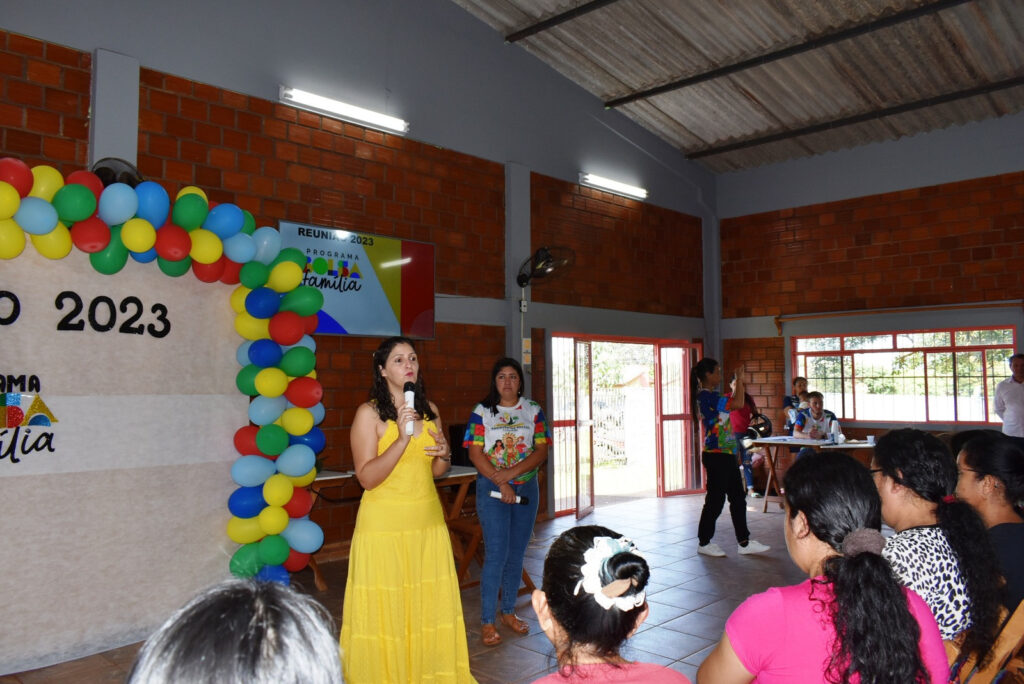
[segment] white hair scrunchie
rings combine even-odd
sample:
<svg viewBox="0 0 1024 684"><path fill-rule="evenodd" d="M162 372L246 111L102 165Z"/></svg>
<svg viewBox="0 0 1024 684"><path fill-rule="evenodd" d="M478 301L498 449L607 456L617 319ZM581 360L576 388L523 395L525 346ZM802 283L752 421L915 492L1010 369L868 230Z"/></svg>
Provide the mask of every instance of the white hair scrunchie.
<svg viewBox="0 0 1024 684"><path fill-rule="evenodd" d="M577 596L582 589L593 596L598 605L607 610L614 606L622 611L628 611L640 606L645 602L645 590L631 596L622 596L628 589L636 584L636 579L624 579L616 580L606 585L601 584L600 571L609 558L622 553L630 553L642 557L634 543L626 537L614 538L603 536L594 538L593 547L584 552L584 563L581 569L582 578L577 584L573 593Z"/></svg>

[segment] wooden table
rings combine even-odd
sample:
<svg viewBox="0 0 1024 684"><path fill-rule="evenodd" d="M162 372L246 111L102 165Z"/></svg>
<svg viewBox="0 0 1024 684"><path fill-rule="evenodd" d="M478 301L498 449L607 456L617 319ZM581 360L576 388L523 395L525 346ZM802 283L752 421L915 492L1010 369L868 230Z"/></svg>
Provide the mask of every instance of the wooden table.
<svg viewBox="0 0 1024 684"><path fill-rule="evenodd" d="M751 441L752 445L765 447L768 476L764 493L764 503L763 512L767 512L769 499L782 503L782 496L768 496L774 484L775 491L779 492L781 488L777 479L776 469L779 457L785 453L792 447L809 447L819 450L839 450L848 451L875 448L873 443L854 441L848 441L841 444L834 444L829 440L822 440L804 439L787 436L776 436Z"/></svg>

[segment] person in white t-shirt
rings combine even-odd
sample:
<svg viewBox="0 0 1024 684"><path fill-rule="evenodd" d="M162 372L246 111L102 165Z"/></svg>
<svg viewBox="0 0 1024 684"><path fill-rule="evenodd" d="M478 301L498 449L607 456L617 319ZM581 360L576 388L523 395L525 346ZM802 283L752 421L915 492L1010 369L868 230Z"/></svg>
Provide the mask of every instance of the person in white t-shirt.
<svg viewBox="0 0 1024 684"><path fill-rule="evenodd" d="M999 383L996 388L994 406L996 414L1003 420L1003 433L1011 436L1024 437L1024 353L1018 353L1010 357L1009 361L1012 375Z"/></svg>

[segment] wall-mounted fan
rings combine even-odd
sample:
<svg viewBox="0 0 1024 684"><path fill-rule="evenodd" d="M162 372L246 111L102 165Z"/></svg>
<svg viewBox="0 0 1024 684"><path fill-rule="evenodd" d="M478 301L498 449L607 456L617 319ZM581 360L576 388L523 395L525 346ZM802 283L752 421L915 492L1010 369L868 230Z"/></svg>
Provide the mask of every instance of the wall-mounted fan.
<svg viewBox="0 0 1024 684"><path fill-rule="evenodd" d="M574 259L574 253L571 249L563 247L540 247L534 254L523 262L519 269L516 281L521 288L525 288L532 280L545 277L557 270L571 264Z"/></svg>
<svg viewBox="0 0 1024 684"><path fill-rule="evenodd" d="M96 161L92 166L92 172L98 176L105 187L115 183L123 183L133 188L143 181L144 179L134 165L120 158L108 157Z"/></svg>

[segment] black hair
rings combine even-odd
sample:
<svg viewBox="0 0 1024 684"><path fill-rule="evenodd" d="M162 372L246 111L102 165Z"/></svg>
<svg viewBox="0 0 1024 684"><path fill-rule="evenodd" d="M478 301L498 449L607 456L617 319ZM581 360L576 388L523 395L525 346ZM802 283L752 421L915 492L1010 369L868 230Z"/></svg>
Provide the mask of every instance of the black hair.
<svg viewBox="0 0 1024 684"><path fill-rule="evenodd" d="M829 584L834 599L826 606L833 622L837 643L823 675L827 682L848 684L856 673L861 681L877 684L904 684L930 681L919 651L920 628L910 611L906 597L888 562L881 555L867 551L843 556L843 540L852 532L862 529L881 530L881 504L878 492L867 469L845 453L825 454L814 452L800 458L787 471L785 477L785 498L790 519L803 512L812 534L839 553L826 559L823 568L825 580L812 580L816 583Z"/></svg>
<svg viewBox="0 0 1024 684"><path fill-rule="evenodd" d="M990 475L1001 483L1006 501L1018 515L1024 516L1024 439L1007 435L993 430L980 431L960 447L957 453L963 453L965 462L979 479Z"/></svg>
<svg viewBox="0 0 1024 684"><path fill-rule="evenodd" d="M822 393L818 391L811 391L807 393L808 400L815 398L824 399L824 397Z"/></svg>
<svg viewBox="0 0 1024 684"><path fill-rule="evenodd" d="M497 388L496 379L497 374L504 368L509 367L513 368L519 377L519 382L518 397L522 397L523 393L524 375L522 367L518 361L509 357L504 357L496 361L492 368L490 376L490 386L487 396L480 403L486 408L491 409L492 415L496 415L498 411L497 407L501 399L501 395Z"/></svg>
<svg viewBox="0 0 1024 684"><path fill-rule="evenodd" d="M983 666L988 657L999 627L1002 579L999 571L1000 565L983 522L972 506L954 498L958 475L955 458L945 444L936 436L916 429L905 428L891 431L879 439L875 447L875 462L884 474L926 501L936 504L936 515L938 526L956 557L969 599L970 627L966 632L961 650L963 654L974 654Z"/></svg>
<svg viewBox="0 0 1024 684"><path fill-rule="evenodd" d="M609 659L618 655L619 648L635 628L646 603L626 611L613 607L606 610L599 605L586 590L574 591L581 579L585 552L594 547L594 539L600 537L621 538L620 534L604 527L591 525L574 527L565 531L551 544L544 563L542 588L553 616L564 631L568 641L558 655L560 669L572 670L574 654L578 647L585 645L596 655ZM637 554L625 552L609 557L601 569L600 575L603 586L620 579L631 579L634 583L622 596L633 596L645 590L650 576L650 571L646 560Z"/></svg>
<svg viewBox="0 0 1024 684"><path fill-rule="evenodd" d="M395 336L384 340L373 354L373 379L369 394L371 401L382 421L397 420L397 408L394 404L391 393L386 380L381 373L392 350L399 344L407 344L415 351L415 346L410 338ZM421 371L417 376L415 383L415 396L414 407L422 419L433 420L436 416L426 398L426 392Z"/></svg>
<svg viewBox="0 0 1024 684"><path fill-rule="evenodd" d="M1007 359L1007 364L1012 364L1012 361L1020 359L1020 360L1024 360L1024 353L1015 353Z"/></svg>
<svg viewBox="0 0 1024 684"><path fill-rule="evenodd" d="M718 361L711 358L705 357L692 367L690 374L690 392L691 408L694 420L699 425L703 425L703 420L699 410L697 397L702 383L709 373L713 373L719 365Z"/></svg>
<svg viewBox="0 0 1024 684"><path fill-rule="evenodd" d="M796 384L800 381L802 381L807 382L807 378L802 376L797 376L792 379L792 383L791 384L793 389L795 390L796 386Z"/></svg>

